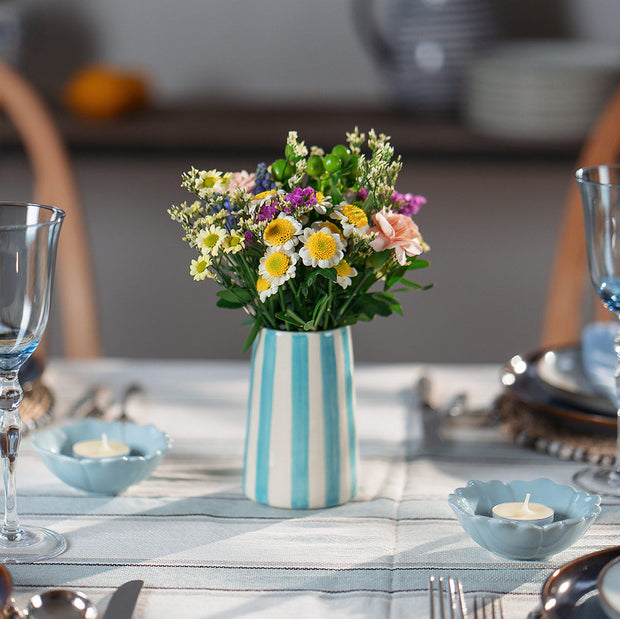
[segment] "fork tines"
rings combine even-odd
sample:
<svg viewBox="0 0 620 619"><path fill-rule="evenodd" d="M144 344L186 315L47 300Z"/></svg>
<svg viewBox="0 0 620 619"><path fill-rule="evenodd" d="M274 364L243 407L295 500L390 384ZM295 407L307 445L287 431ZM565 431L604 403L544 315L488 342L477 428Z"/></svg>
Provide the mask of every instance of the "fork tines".
<svg viewBox="0 0 620 619"><path fill-rule="evenodd" d="M502 603L500 598L492 596L476 595L473 602L473 615L474 619L504 619Z"/></svg>
<svg viewBox="0 0 620 619"><path fill-rule="evenodd" d="M438 577L431 575L429 579L429 601L430 619L465 619L466 615L466 608L463 590L461 583L457 578L449 577L447 580L442 577Z"/></svg>

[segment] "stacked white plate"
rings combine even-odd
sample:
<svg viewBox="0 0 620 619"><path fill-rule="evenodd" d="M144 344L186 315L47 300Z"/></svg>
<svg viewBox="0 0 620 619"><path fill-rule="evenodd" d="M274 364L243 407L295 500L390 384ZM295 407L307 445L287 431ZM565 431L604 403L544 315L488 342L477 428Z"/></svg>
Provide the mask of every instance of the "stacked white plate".
<svg viewBox="0 0 620 619"><path fill-rule="evenodd" d="M541 141L575 141L584 137L616 86L620 85L620 46L575 40L539 40L506 43L474 61L467 74L464 101L464 115L468 126L481 133L516 140Z"/></svg>

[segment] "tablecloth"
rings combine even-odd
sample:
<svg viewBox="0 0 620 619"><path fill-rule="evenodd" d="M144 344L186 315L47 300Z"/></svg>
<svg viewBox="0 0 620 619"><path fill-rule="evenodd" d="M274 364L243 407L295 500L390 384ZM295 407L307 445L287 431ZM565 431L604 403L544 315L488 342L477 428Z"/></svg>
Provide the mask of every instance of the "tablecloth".
<svg viewBox="0 0 620 619"><path fill-rule="evenodd" d="M462 529L447 503L448 493L472 479L532 479L543 476L568 484L579 464L564 461L513 445L496 427L449 426L443 445L431 452L424 449L420 416L411 387L422 371L432 379L433 396L439 405L464 389L473 407L490 405L499 392L499 368L493 365L358 365L355 370L361 487L356 499L343 506L314 511L288 511L257 504L242 496L241 481L249 365L241 362L102 359L90 361L52 360L43 377L56 396L55 423L65 423L61 415L95 381L117 388L135 379L144 386L144 394L130 402L129 413L139 423L153 423L172 437L174 445L151 477L115 497L86 494L63 484L46 469L34 451L29 438L24 439L18 466L18 505L22 521L52 528L64 534L70 544L65 554L37 564L10 565L18 606L24 606L32 593L58 587L82 590L103 610L113 589L128 579L141 578L145 584L134 615L135 619L261 617L339 617L406 618L427 616L427 589L429 574L460 576L467 596L480 592L501 594L506 618L523 618L537 605L543 581L558 567L578 556L620 543L620 501L605 498L601 515L585 536L572 547L547 561L521 562L501 559L475 544Z"/></svg>

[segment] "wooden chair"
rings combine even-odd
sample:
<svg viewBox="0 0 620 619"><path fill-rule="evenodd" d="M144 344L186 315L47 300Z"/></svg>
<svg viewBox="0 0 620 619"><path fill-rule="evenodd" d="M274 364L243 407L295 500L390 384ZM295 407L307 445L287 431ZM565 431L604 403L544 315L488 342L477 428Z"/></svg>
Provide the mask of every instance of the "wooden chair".
<svg viewBox="0 0 620 619"><path fill-rule="evenodd" d="M584 302L586 291L590 292L592 288L588 278L588 268L581 198L576 181L572 180L570 184L561 225L560 234L552 268L542 330L541 347L550 347L579 342L584 320ZM620 88L618 88L598 118L584 143L578 158L575 168L615 163L620 159ZM612 315L599 300L595 304L595 319L610 320Z"/></svg>
<svg viewBox="0 0 620 619"><path fill-rule="evenodd" d="M55 295L58 295L63 352L66 357L93 357L102 355L97 307L89 246L84 218L78 196L75 180L66 149L49 111L34 89L13 69L0 61L0 107L16 130L31 164L34 183L33 202L61 207L66 213L61 232L57 257Z"/></svg>

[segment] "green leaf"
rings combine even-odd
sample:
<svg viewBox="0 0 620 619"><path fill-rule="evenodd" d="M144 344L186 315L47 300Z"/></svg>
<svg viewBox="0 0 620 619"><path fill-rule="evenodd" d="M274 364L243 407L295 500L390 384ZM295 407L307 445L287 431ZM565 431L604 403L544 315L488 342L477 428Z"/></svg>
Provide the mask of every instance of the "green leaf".
<svg viewBox="0 0 620 619"><path fill-rule="evenodd" d="M384 288L387 290L400 281L407 270L407 266L400 266L389 271L385 284Z"/></svg>
<svg viewBox="0 0 620 619"><path fill-rule="evenodd" d="M390 250L383 250L385 251L378 252L371 254L370 258L369 258L371 265L373 269L378 270L389 260L390 256Z"/></svg>
<svg viewBox="0 0 620 619"><path fill-rule="evenodd" d="M330 189L330 194L332 198L333 204L338 204L343 201L343 197L342 194L338 188L335 184L332 184L331 188Z"/></svg>
<svg viewBox="0 0 620 619"><path fill-rule="evenodd" d="M252 328L245 341L242 348L242 354L244 354L252 345L260 330L264 326L262 321L258 316L254 321Z"/></svg>
<svg viewBox="0 0 620 619"><path fill-rule="evenodd" d="M305 321L294 312L288 308L286 311L281 311L276 314L276 318L283 321L296 327L304 327Z"/></svg>
<svg viewBox="0 0 620 619"><path fill-rule="evenodd" d="M331 300L330 296L323 296L315 306L312 318L313 325L313 329L316 329L320 323L321 319L327 308L327 307Z"/></svg>
<svg viewBox="0 0 620 619"><path fill-rule="evenodd" d="M231 301L220 299L215 303L219 307L232 309L236 309L240 308L245 307L246 304L238 301Z"/></svg>
<svg viewBox="0 0 620 619"><path fill-rule="evenodd" d="M221 290L216 293L222 300L227 301L233 303L241 303L241 307L251 301L252 297L248 290L244 288L237 286Z"/></svg>
<svg viewBox="0 0 620 619"><path fill-rule="evenodd" d="M406 287L420 290L424 288L424 286L415 282L413 282L404 278L400 278L400 283Z"/></svg>
<svg viewBox="0 0 620 619"><path fill-rule="evenodd" d="M419 269L428 267L431 263L427 260L419 258L416 258L414 261L409 264L408 264L407 268L410 270L415 269Z"/></svg>
<svg viewBox="0 0 620 619"><path fill-rule="evenodd" d="M318 276L321 275L327 279L336 282L337 280L337 272L335 268L317 268L316 272Z"/></svg>

